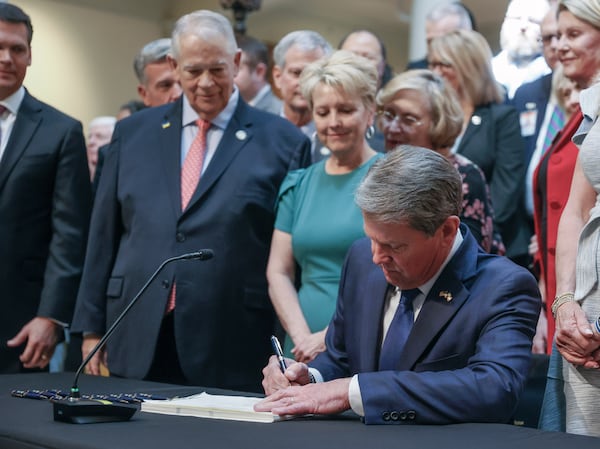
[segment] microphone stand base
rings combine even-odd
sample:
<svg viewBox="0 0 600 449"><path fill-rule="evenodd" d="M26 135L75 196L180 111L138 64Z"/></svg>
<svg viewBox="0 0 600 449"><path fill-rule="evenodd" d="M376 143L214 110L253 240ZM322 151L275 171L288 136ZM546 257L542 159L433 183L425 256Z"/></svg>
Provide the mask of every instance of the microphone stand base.
<svg viewBox="0 0 600 449"><path fill-rule="evenodd" d="M126 421L130 419L140 407L136 404L128 404L114 403L109 401L71 398L66 399L52 400L54 412L54 420L59 421L76 424L81 424Z"/></svg>

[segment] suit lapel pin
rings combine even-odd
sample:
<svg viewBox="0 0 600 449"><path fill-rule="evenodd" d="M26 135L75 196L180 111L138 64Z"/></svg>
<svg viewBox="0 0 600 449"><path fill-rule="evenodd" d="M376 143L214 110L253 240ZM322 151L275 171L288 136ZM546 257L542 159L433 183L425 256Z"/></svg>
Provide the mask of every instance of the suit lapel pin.
<svg viewBox="0 0 600 449"><path fill-rule="evenodd" d="M439 293L439 297L443 298L448 302L452 301L453 298L451 293L447 291L442 291Z"/></svg>
<svg viewBox="0 0 600 449"><path fill-rule="evenodd" d="M162 128L165 129L169 128L171 125L169 121L166 121L162 123Z"/></svg>
<svg viewBox="0 0 600 449"><path fill-rule="evenodd" d="M242 141L246 140L247 136L247 135L246 131L242 130L238 130L237 132L236 130L235 136L238 140Z"/></svg>
<svg viewBox="0 0 600 449"><path fill-rule="evenodd" d="M481 117L477 115L473 115L471 118L471 120L472 124L476 126L480 125L482 121Z"/></svg>

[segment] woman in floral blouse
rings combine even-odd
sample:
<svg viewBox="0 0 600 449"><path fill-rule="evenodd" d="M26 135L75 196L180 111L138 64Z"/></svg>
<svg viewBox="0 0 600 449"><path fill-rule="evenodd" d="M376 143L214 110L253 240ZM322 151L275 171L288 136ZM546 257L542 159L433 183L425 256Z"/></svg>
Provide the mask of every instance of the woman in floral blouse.
<svg viewBox="0 0 600 449"><path fill-rule="evenodd" d="M505 252L499 233L494 231L493 212L489 191L485 178L479 167L465 157L452 153L451 149L463 127L463 114L461 106L453 89L448 87L442 78L428 70L411 70L398 75L388 82L384 88L380 90L376 98L378 111L378 124L384 134L386 151L394 150L398 145L409 144L431 149L448 158L455 166L463 178L463 210L460 218L469 228L475 238L486 251L501 254Z"/></svg>

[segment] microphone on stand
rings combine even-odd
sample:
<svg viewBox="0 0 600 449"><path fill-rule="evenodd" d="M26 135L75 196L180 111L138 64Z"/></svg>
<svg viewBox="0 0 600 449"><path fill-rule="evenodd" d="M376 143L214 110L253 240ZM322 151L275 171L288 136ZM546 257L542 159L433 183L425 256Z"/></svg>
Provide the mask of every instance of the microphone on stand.
<svg viewBox="0 0 600 449"><path fill-rule="evenodd" d="M81 373L95 354L102 348L119 324L153 281L163 269L167 265L175 261L184 260L209 260L215 255L211 249L203 249L198 251L169 258L163 261L109 328L103 336L82 362L77 371L68 398L52 400L54 409L54 420L78 424L87 423L121 421L127 421L138 410L139 406L134 404L113 403L105 400L81 399L78 384L78 380Z"/></svg>

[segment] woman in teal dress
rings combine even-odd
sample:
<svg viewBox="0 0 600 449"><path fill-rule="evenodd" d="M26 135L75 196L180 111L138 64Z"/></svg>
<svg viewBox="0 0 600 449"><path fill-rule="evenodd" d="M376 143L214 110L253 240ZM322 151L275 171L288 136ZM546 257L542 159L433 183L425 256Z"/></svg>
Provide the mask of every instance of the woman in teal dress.
<svg viewBox="0 0 600 449"><path fill-rule="evenodd" d="M329 158L304 169L289 173L281 186L277 209L277 215L267 271L271 299L280 321L287 334L284 346L285 354L303 362L308 362L325 349L324 335L335 308L341 269L347 249L357 239L364 236L362 215L354 202L354 191L378 155L368 144L366 136L373 131L377 74L375 67L368 60L345 51L339 51L308 66L303 70L300 81L303 96L308 99L319 139L331 152Z"/></svg>

